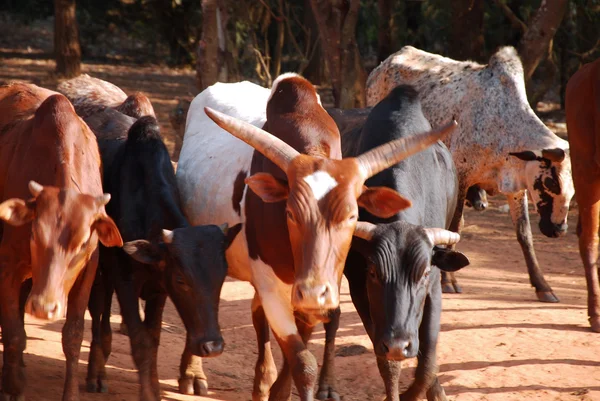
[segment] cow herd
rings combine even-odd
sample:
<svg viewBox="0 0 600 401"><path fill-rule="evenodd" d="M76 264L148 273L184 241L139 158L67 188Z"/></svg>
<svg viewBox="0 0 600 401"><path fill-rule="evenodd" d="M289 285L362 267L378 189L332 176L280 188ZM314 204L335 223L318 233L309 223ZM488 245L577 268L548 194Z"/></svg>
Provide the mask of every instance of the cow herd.
<svg viewBox="0 0 600 401"><path fill-rule="evenodd" d="M252 400L290 400L293 384L302 400L340 400L343 395L336 385L334 365L335 339L340 317L340 287L343 275L348 279L351 298L372 344L388 401L447 400L437 376L436 348L440 325L442 292L463 292L453 273L470 264L467 256L457 251L465 203L480 211L488 206L486 194L505 193L536 297L543 302L559 302L535 258L528 212L528 193L540 216L539 230L549 238L564 235L570 202L578 188L580 248L588 285L588 310L593 331L600 332L600 284L597 270L600 205L600 162L595 141L600 135L600 61L581 69L567 87L567 120L571 145L548 130L528 105L521 64L513 47L501 48L486 65L456 61L406 46L377 67L367 79L367 109L325 109L313 85L298 74L282 74L269 89L248 82L218 83L204 90L190 103L178 166L172 164L149 99L138 93L129 96L110 83L84 75L58 84L58 93L29 84L13 83L0 87L0 238L0 320L4 347L0 401L24 401L25 373L23 354L26 343L24 313L51 320L67 317L61 334L67 367L62 401L79 401L78 366L86 308L92 317L92 338L85 389L90 392L108 392L106 363L111 351L110 305L116 292L139 378L139 400L161 400L157 364L163 310L168 296L184 324L187 336L180 363L179 392L206 396L209 386L199 358L220 355L226 347L218 323L219 296L226 276L249 282L255 290L251 311L258 347ZM307 345L315 325L325 325L326 341L321 372ZM414 381L401 395L399 390L400 362L415 356L418 360ZM272 332L282 351L285 362L278 373L270 346ZM145 300L143 315L139 308L139 298Z"/></svg>

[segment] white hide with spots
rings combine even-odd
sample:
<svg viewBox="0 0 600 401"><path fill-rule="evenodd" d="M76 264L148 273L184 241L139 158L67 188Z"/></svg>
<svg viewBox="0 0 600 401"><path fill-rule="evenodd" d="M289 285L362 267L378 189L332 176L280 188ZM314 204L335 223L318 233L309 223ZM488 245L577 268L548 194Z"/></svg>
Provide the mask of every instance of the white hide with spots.
<svg viewBox="0 0 600 401"><path fill-rule="evenodd" d="M237 176L242 171L249 173L254 149L216 125L203 111L206 106L251 123L258 127L262 127L266 120L266 104L271 91L247 81L233 84L223 83L214 84L196 96L190 105L187 117L185 134L178 164L176 175L183 210L190 223L194 225L227 223L231 226L245 220L243 199L241 203L241 216L235 209L232 201L234 184ZM243 228L227 251L230 276L246 281L251 281L250 269L246 268L248 255L245 233Z"/></svg>
<svg viewBox="0 0 600 401"><path fill-rule="evenodd" d="M232 202L235 181L241 171L249 172L254 149L219 127L205 114L204 109L207 106L262 128L266 120L266 107L271 91L249 82L245 81L238 83L218 83L208 88L197 96L191 103L187 118L185 134L177 171L177 181L181 196L184 211L191 224L221 224L226 222L230 225L245 221L245 198L247 186L240 203L241 209L239 215ZM256 290L273 331L283 338L297 333L291 302L291 294L292 286L281 281L270 267L260 259L253 260L249 257L245 229L243 229L226 252L230 276L251 283Z"/></svg>
<svg viewBox="0 0 600 401"><path fill-rule="evenodd" d="M568 149L568 143L555 135L542 123L529 106L526 95L521 62L514 48L504 47L491 57L488 66L472 62L461 62L426 52L407 46L389 57L370 74L367 81L367 103L371 107L381 100L397 85L410 84L418 90L424 114L433 127L442 124L454 115L459 123L458 130L444 141L453 154L462 188L478 184L492 194L498 191L509 194L528 189L535 204L540 203L540 192L534 188L534 183L550 172L538 161L526 162L510 156L508 152L533 151L554 148ZM574 193L571 176L570 160L567 151L567 158L561 163L552 163L560 183L561 193L557 195L544 191L553 198L552 222L557 223L565 221L569 203Z"/></svg>

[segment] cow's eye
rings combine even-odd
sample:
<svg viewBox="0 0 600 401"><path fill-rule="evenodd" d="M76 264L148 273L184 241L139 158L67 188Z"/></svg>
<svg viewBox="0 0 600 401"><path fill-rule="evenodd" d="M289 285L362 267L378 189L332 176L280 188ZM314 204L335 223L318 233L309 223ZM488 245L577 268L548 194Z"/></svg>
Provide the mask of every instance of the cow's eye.
<svg viewBox="0 0 600 401"><path fill-rule="evenodd" d="M358 218L357 214L352 214L348 217L348 221L351 222L356 221Z"/></svg>
<svg viewBox="0 0 600 401"><path fill-rule="evenodd" d="M183 276L179 273L175 273L174 278L176 284L182 286L187 287L187 284Z"/></svg>
<svg viewBox="0 0 600 401"><path fill-rule="evenodd" d="M372 280L377 280L377 274L374 267L370 267L368 270L369 278Z"/></svg>
<svg viewBox="0 0 600 401"><path fill-rule="evenodd" d="M295 223L295 219L293 213L290 211L292 210L286 209L286 215L287 219L294 223Z"/></svg>
<svg viewBox="0 0 600 401"><path fill-rule="evenodd" d="M428 266L425 270L423 275L423 279L427 279L429 276L431 272L431 268Z"/></svg>

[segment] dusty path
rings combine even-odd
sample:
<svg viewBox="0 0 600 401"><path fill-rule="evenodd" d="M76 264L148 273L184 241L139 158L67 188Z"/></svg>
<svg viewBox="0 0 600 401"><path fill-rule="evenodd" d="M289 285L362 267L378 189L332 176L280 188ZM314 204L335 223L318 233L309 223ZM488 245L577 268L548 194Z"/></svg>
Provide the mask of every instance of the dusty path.
<svg viewBox="0 0 600 401"><path fill-rule="evenodd" d="M536 233L535 237L539 258L550 282L561 300L561 304L544 304L537 302L528 282L520 249L513 237L509 216L496 209L500 202L494 199L491 210L482 213L468 212L466 228L459 248L470 257L472 264L459 275L466 293L459 295L446 295L443 302L442 329L439 347L440 378L450 399L457 401L480 400L498 401L537 400L600 400L600 338L587 329L584 281L573 230L562 240L547 239ZM204 362L212 395L208 398L181 396L176 393L179 357L184 341L184 331L171 303L166 309L159 358L159 371L164 400L250 400L256 345L249 310L253 290L245 283L228 281L223 289L220 319L227 346L223 356ZM344 286L342 292L342 319L338 339L338 353L347 355L349 350L359 350L359 355L336 357L339 387L347 400L381 400L383 392L371 346ZM29 383L26 394L29 401L60 401L64 371L60 337L61 322L49 324L27 317L28 345L25 358ZM83 394L82 400L137 400L137 383L127 338L115 332L109 367L110 391L108 395ZM82 352L80 379L84 382L90 336L88 319ZM321 355L324 331L319 326L310 344L311 352ZM412 374L413 363L407 363L403 380L405 386ZM117 330L120 317L113 319L113 330ZM569 222L572 229L575 225L573 212ZM357 345L367 348L362 354Z"/></svg>

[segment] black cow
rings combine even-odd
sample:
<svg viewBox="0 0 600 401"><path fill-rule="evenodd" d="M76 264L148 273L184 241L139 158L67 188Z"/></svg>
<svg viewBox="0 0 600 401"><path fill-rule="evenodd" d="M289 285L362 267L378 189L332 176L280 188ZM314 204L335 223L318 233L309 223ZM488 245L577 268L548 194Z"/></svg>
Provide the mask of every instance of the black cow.
<svg viewBox="0 0 600 401"><path fill-rule="evenodd" d="M457 202L458 182L451 154L443 143L439 143L407 159L367 180L366 186L386 186L399 192L412 201L412 206L387 219L377 218L364 210L360 210L360 221L344 271L349 283L352 300L373 343L381 375L384 380L388 401L398 400L398 383L401 360L418 356L418 365L414 382L402 396L403 401L420 399L426 392L428 400L445 400L444 390L437 379L436 348L440 324L441 304L440 269L453 272L469 264L468 259L463 254L442 247L459 242L458 234L434 227L448 227L454 214ZM400 86L373 108L362 125L356 123L356 113L365 115L363 110L331 113L342 130L343 157L355 156L392 140L430 130L430 125L422 113L417 93L412 87ZM333 385L332 363L334 334L339 322L339 312L326 326L326 355L317 398L337 397ZM343 121L347 118L353 123L348 124Z"/></svg>
<svg viewBox="0 0 600 401"><path fill-rule="evenodd" d="M107 109L85 119L98 138L104 170L104 188L112 193L112 200L107 212L115 221L126 241L132 241L122 249L101 248L99 273L88 305L93 319L93 333L88 370L87 391L106 391L105 365L111 348L110 311L112 292L116 290L123 318L128 328L134 361L139 371L140 400L160 400L157 370L157 349L159 342L163 309L167 295L171 298L187 330L186 347L182 358L180 382L193 393L206 389L206 377L200 368L192 368L192 355L215 356L222 352L224 345L217 319L220 291L227 273L227 265L224 252L240 230L239 224L231 228L212 226L189 226L180 208L178 192L173 169L168 152L160 136L158 124L153 117L147 116L136 120L111 109ZM146 300L145 317L142 321L138 307L138 297Z"/></svg>
<svg viewBox="0 0 600 401"><path fill-rule="evenodd" d="M474 185L468 188L465 203L466 207L473 207L475 210L480 211L485 210L488 206L487 194L485 190L478 185Z"/></svg>

